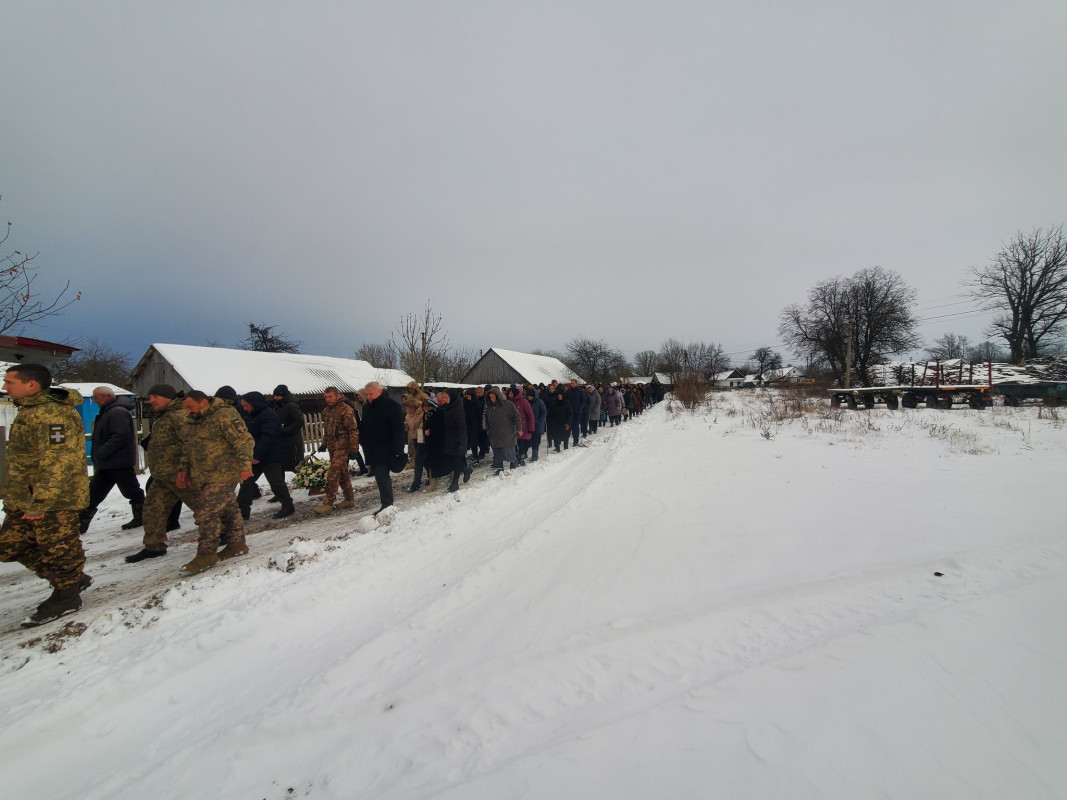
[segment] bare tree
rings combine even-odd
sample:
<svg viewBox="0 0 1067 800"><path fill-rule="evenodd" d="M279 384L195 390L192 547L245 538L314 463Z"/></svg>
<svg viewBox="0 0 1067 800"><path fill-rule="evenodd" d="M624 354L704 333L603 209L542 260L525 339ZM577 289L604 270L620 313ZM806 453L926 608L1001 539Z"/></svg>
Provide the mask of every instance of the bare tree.
<svg viewBox="0 0 1067 800"><path fill-rule="evenodd" d="M621 351L613 349L612 361L614 362L609 369L610 374L616 381L625 381L634 377L643 377L643 375L639 376L634 372L632 364L627 360Z"/></svg>
<svg viewBox="0 0 1067 800"><path fill-rule="evenodd" d="M285 353L299 353L301 342L290 339L279 333L274 333L276 326L263 324L258 325L248 322L249 336L237 344L238 349L264 352Z"/></svg>
<svg viewBox="0 0 1067 800"><path fill-rule="evenodd" d="M397 356L396 351L391 342L386 342L379 344L371 344L363 343L354 355L356 359L366 361L376 368L381 369L397 369Z"/></svg>
<svg viewBox="0 0 1067 800"><path fill-rule="evenodd" d="M448 382L460 382L477 360L481 357L481 353L473 348L466 347L456 349L449 352L443 357L436 373L436 380Z"/></svg>
<svg viewBox="0 0 1067 800"><path fill-rule="evenodd" d="M762 346L753 353L751 358L756 364L757 376L758 380L763 381L765 372L780 369L783 363L782 356L771 348L766 346Z"/></svg>
<svg viewBox="0 0 1067 800"><path fill-rule="evenodd" d="M659 359L658 354L652 350L644 350L635 354L633 364L634 369L636 374L641 376L652 375L656 372Z"/></svg>
<svg viewBox="0 0 1067 800"><path fill-rule="evenodd" d="M677 377L686 371L687 354L685 345L678 339L669 338L661 345L658 356L660 370L669 374L673 383L677 383Z"/></svg>
<svg viewBox="0 0 1067 800"><path fill-rule="evenodd" d="M391 344L397 353L401 368L421 384L432 379L438 379L437 374L444 364L451 349L451 343L444 328L441 315L434 314L428 299L421 315L409 313L403 317L391 337Z"/></svg>
<svg viewBox="0 0 1067 800"><path fill-rule="evenodd" d="M70 285L68 281L57 295L50 299L42 298L35 290L34 284L38 276L38 267L34 262L38 254L26 255L17 249L0 256L0 334L27 324L35 324L45 318L55 316L81 298L81 292L77 292L72 299L67 297ZM0 242L0 250L4 249L11 232L12 223L8 222Z"/></svg>
<svg viewBox="0 0 1067 800"><path fill-rule="evenodd" d="M50 367L55 382L108 383L128 389L132 364L129 354L120 352L95 339L89 339L85 345L69 357L54 364Z"/></svg>
<svg viewBox="0 0 1067 800"><path fill-rule="evenodd" d="M656 370L670 374L672 383L677 383L679 377L684 376L701 383L713 381L715 375L729 368L730 361L721 344L696 341L686 344L676 338L669 338L662 344L655 361Z"/></svg>
<svg viewBox="0 0 1067 800"><path fill-rule="evenodd" d="M1013 363L1042 354L1042 343L1059 338L1067 327L1067 241L1062 225L1045 232L1040 227L1027 234L1020 232L994 257L990 265L971 268L971 278L966 282L974 296L987 308L1003 312L987 330L987 334L1002 336L1009 347L1009 355Z"/></svg>
<svg viewBox="0 0 1067 800"><path fill-rule="evenodd" d="M826 364L836 381L843 382L850 368L854 379L865 385L870 382L870 368L885 361L889 355L908 351L919 345L921 340L916 331L917 320L913 312L916 293L898 273L878 266L859 271L849 278L837 277L822 282L810 289L806 305L791 305L782 311L778 331L784 342L796 355L807 357L812 365Z"/></svg>
<svg viewBox="0 0 1067 800"><path fill-rule="evenodd" d="M554 350L538 348L534 348L531 352L532 355L537 355L551 357L565 363L568 358L567 354L563 352Z"/></svg>
<svg viewBox="0 0 1067 800"><path fill-rule="evenodd" d="M972 347L968 348L966 359L971 364L988 362L992 363L1001 362L1006 362L1008 358L1007 353L1002 348L991 341L985 340Z"/></svg>
<svg viewBox="0 0 1067 800"><path fill-rule="evenodd" d="M609 382L618 378L620 369L629 366L621 352L609 346L604 339L595 340L580 336L565 344L566 356L564 362L587 381L597 383Z"/></svg>
<svg viewBox="0 0 1067 800"><path fill-rule="evenodd" d="M704 380L710 383L714 381L716 375L728 369L730 365L730 360L721 344L717 343L707 343L698 341L686 346L687 362L695 372L699 372Z"/></svg>
<svg viewBox="0 0 1067 800"><path fill-rule="evenodd" d="M941 361L957 359L968 360L968 340L966 336L947 333L934 341L932 345L926 351L928 358Z"/></svg>

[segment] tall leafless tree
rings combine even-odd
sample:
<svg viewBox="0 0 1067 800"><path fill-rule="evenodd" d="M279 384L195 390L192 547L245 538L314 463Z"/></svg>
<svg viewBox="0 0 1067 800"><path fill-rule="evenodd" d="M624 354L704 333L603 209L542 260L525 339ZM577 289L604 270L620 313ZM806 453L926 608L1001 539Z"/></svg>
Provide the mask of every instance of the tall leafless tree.
<svg viewBox="0 0 1067 800"><path fill-rule="evenodd" d="M660 370L670 375L672 383L676 383L678 377L686 372L687 356L687 347L679 340L672 337L663 342L658 353Z"/></svg>
<svg viewBox="0 0 1067 800"><path fill-rule="evenodd" d="M620 351L612 347L603 339L595 340L580 336L564 344L566 355L564 362L587 381L597 383L606 383L618 379L620 370L628 365L625 358Z"/></svg>
<svg viewBox="0 0 1067 800"><path fill-rule="evenodd" d="M967 360L969 363L998 362L1007 362L1008 356L1002 347L989 340L986 340L968 348L967 353Z"/></svg>
<svg viewBox="0 0 1067 800"><path fill-rule="evenodd" d="M451 349L443 358L436 374L436 380L448 382L461 382L463 378L481 356L481 352L469 347Z"/></svg>
<svg viewBox="0 0 1067 800"><path fill-rule="evenodd" d="M783 363L782 356L770 347L762 346L753 353L751 359L756 363L757 377L761 382L764 378L765 372L780 369Z"/></svg>
<svg viewBox="0 0 1067 800"><path fill-rule="evenodd" d="M366 361L378 369L395 369L397 365L397 357L396 352L391 342L376 344L363 343L354 355L356 359Z"/></svg>
<svg viewBox="0 0 1067 800"><path fill-rule="evenodd" d="M422 385L433 379L439 379L437 373L444 365L451 350L451 342L444 327L442 316L433 312L430 301L428 299L421 315L410 313L403 317L391 336L391 343L397 353L401 368Z"/></svg>
<svg viewBox="0 0 1067 800"><path fill-rule="evenodd" d="M778 331L784 342L796 355L806 357L814 364L825 365L839 382L843 382L850 366L853 381L866 386L870 381L870 368L885 361L889 355L905 352L919 346L921 340L917 333L917 320L913 310L917 293L895 271L874 267L861 270L847 278L840 276L821 282L809 290L806 305L789 305L781 314Z"/></svg>
<svg viewBox="0 0 1067 800"><path fill-rule="evenodd" d="M633 365L635 374L643 376L651 376L657 371L658 361L659 360L657 352L652 350L638 351L634 356Z"/></svg>
<svg viewBox="0 0 1067 800"><path fill-rule="evenodd" d="M120 352L95 339L89 339L79 350L67 358L53 364L50 368L55 382L108 383L128 389L130 385L131 358L129 354Z"/></svg>
<svg viewBox="0 0 1067 800"><path fill-rule="evenodd" d="M1002 336L1008 346L1010 360L1015 363L1041 354L1044 345L1062 335L1067 327L1067 241L1062 224L1047 231L1037 228L1027 235L1020 231L993 259L988 266L971 268L971 277L966 283L984 308L1002 311L987 330L987 334Z"/></svg>
<svg viewBox="0 0 1067 800"><path fill-rule="evenodd" d="M934 341L926 350L928 358L942 361L955 359L968 360L969 346L968 337L951 333L947 333Z"/></svg>
<svg viewBox="0 0 1067 800"><path fill-rule="evenodd" d="M30 324L34 324L48 317L55 316L81 298L81 292L77 292L72 298L68 296L70 286L69 281L52 299L42 298L33 286L38 276L38 266L34 262L38 254L27 255L18 250L13 250L0 256L0 334ZM12 223L8 222L0 241L0 251L4 250L11 233Z"/></svg>

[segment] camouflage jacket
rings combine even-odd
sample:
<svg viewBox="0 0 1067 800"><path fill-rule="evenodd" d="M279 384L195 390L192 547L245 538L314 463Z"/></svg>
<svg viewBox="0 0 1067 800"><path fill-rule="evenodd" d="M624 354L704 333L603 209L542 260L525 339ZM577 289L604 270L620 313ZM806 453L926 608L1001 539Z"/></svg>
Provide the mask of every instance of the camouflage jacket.
<svg viewBox="0 0 1067 800"><path fill-rule="evenodd" d="M210 404L202 414L190 414L183 446L180 466L183 471L187 472L192 485L199 486L215 483L235 485L241 482L241 472L251 472L254 441L242 419L233 406L218 398L212 398Z"/></svg>
<svg viewBox="0 0 1067 800"><path fill-rule="evenodd" d="M359 432L353 409L339 399L333 406L326 406L323 412L323 444L329 452L351 452L357 449L359 444Z"/></svg>
<svg viewBox="0 0 1067 800"><path fill-rule="evenodd" d="M148 445L145 451L147 464L153 476L158 480L166 480L169 484L173 484L174 477L181 467L183 442L188 429L190 418L183 407L181 398L175 398L159 413L152 427Z"/></svg>
<svg viewBox="0 0 1067 800"><path fill-rule="evenodd" d="M73 390L53 388L13 402L20 408L11 426L7 450L9 466L9 482L4 503L6 510L16 510L33 515L56 511L76 511L88 506L89 500L84 425L77 409L83 402L81 395Z"/></svg>
<svg viewBox="0 0 1067 800"><path fill-rule="evenodd" d="M429 395L417 387L413 387L409 383L408 392L404 394L402 403L406 410L411 409L421 413L423 402L429 399Z"/></svg>

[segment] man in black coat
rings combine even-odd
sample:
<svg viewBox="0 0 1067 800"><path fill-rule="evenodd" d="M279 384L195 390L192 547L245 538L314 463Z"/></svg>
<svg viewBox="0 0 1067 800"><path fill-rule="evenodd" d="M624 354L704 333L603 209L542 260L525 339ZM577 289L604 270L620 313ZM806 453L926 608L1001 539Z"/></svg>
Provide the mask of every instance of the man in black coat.
<svg viewBox="0 0 1067 800"><path fill-rule="evenodd" d="M570 425L570 432L573 438L573 445L577 446L579 442L584 409L588 406L590 401L586 393L578 385L577 379L571 378L570 386L565 393L565 397L570 407L572 418Z"/></svg>
<svg viewBox="0 0 1067 800"><path fill-rule="evenodd" d="M247 428L255 443L252 462L252 476L243 481L238 492L237 503L244 519L249 519L253 497L253 488L261 475L265 475L274 494L282 503L282 507L272 518L277 519L287 517L295 512L294 504L284 479L283 460L289 458L288 445L279 435L278 415L268 406L264 397L260 392L253 391L242 395L239 401L248 418Z"/></svg>
<svg viewBox="0 0 1067 800"><path fill-rule="evenodd" d="M465 483L470 477L470 472L466 462L467 439L466 416L462 401L451 402L454 390L444 389L437 393L439 412L443 417L443 451L445 458L451 462L452 479L448 492L456 492L459 487L459 478L462 473Z"/></svg>
<svg viewBox="0 0 1067 800"><path fill-rule="evenodd" d="M401 471L406 464L405 449L407 438L404 422L404 412L399 403L386 396L379 382L371 382L363 389L367 399L360 422L360 442L366 458L367 465L374 477L380 494L381 506L377 514L394 503L390 470Z"/></svg>
<svg viewBox="0 0 1067 800"><path fill-rule="evenodd" d="M130 503L134 518L121 526L124 531L142 526L142 509L145 496L136 476L136 440L132 413L135 406L129 397L118 398L110 388L102 386L93 389L92 399L101 409L94 421L91 446L93 473L89 487L89 505L79 513L80 532L85 534L99 506L116 485Z"/></svg>
<svg viewBox="0 0 1067 800"><path fill-rule="evenodd" d="M304 415L295 399L291 395L286 385L278 385L274 390L275 411L277 415L279 427L279 439L283 457L281 463L283 470L292 472L304 457L304 443L302 432L305 422Z"/></svg>

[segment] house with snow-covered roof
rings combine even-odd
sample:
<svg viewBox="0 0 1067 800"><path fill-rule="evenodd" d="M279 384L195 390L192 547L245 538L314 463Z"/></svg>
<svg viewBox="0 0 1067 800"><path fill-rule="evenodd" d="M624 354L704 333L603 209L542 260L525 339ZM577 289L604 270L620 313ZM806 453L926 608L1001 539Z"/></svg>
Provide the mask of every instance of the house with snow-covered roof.
<svg viewBox="0 0 1067 800"><path fill-rule="evenodd" d="M803 379L803 375L798 368L791 366L787 366L777 369L765 370L762 377L764 385L771 385L794 384L800 383Z"/></svg>
<svg viewBox="0 0 1067 800"><path fill-rule="evenodd" d="M554 379L564 383L576 378L583 385L585 381L559 360L553 357L524 353L497 348L489 348L463 377L462 382L466 384L485 385L485 384L504 385L513 383L548 384Z"/></svg>
<svg viewBox="0 0 1067 800"><path fill-rule="evenodd" d="M732 388L740 388L744 385L745 379L745 375L736 369L732 369L717 373L712 378L711 383L713 387Z"/></svg>
<svg viewBox="0 0 1067 800"><path fill-rule="evenodd" d="M143 398L150 387L158 383L167 383L182 391L199 390L212 395L220 386L229 385L239 394L255 390L269 396L275 387L283 383L296 398L319 396L326 387L334 386L344 393L352 393L373 381L379 382L394 395L400 394L412 379L407 373L399 370L374 368L368 361L306 354L276 353L201 346L156 343L150 346L132 371L132 390Z"/></svg>

